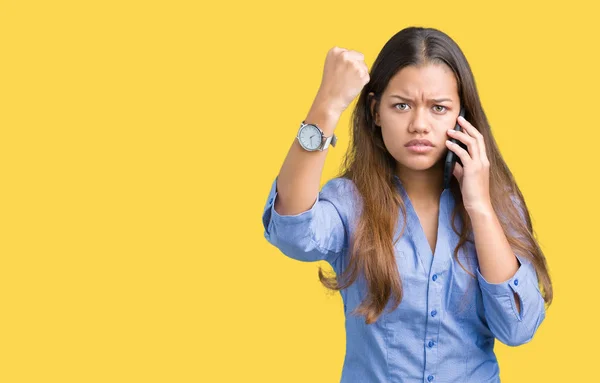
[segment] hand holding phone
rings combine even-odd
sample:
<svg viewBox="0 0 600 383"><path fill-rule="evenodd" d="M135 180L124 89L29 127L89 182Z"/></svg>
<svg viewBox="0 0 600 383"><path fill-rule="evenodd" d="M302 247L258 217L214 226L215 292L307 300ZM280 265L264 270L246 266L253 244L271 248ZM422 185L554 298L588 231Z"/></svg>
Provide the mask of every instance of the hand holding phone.
<svg viewBox="0 0 600 383"><path fill-rule="evenodd" d="M449 187L453 172L455 164L457 161L462 167L462 163L459 157L452 151L448 149L445 162L444 173L444 189L447 189ZM463 149L467 150L467 146L463 143L455 138L451 138L450 141L454 143L458 143ZM463 106L460 111L459 116L465 118L465 110ZM454 130L462 131L458 121L455 126Z"/></svg>

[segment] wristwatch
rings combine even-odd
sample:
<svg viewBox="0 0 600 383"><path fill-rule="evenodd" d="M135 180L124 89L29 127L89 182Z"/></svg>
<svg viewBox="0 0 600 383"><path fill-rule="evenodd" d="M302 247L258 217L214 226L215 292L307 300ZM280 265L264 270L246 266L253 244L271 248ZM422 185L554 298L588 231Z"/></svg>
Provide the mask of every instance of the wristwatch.
<svg viewBox="0 0 600 383"><path fill-rule="evenodd" d="M307 124L306 121L302 121L297 136L297 138L302 148L308 151L322 151L328 148L330 144L334 147L337 141L337 137L334 133L332 136L326 137L321 129L315 124Z"/></svg>

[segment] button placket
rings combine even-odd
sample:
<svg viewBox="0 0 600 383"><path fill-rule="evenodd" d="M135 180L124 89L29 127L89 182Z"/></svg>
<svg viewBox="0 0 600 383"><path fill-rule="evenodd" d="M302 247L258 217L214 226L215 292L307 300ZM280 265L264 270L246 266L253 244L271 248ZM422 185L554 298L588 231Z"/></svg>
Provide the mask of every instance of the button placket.
<svg viewBox="0 0 600 383"><path fill-rule="evenodd" d="M439 266L435 264L435 258L432 267L432 271L437 271L430 276L428 287L428 318L426 324L426 341L424 342L425 356L425 369L426 373L424 377L427 380L437 368L438 357L437 340L439 335L442 303L443 287L440 279L441 275L439 270Z"/></svg>
<svg viewBox="0 0 600 383"><path fill-rule="evenodd" d="M452 235L452 231L448 227L448 223L451 218L448 209L451 205L450 194L446 193L441 200L439 225L442 225L438 229L438 240L436 248L436 252L431 267L427 295L427 313L426 330L424 346L425 352L425 372L423 377L426 382L433 382L437 368L439 353L438 348L439 334L441 327L441 320L444 313L444 307L443 302L444 290L443 275L450 267L452 250L451 241L446 241L448 235Z"/></svg>

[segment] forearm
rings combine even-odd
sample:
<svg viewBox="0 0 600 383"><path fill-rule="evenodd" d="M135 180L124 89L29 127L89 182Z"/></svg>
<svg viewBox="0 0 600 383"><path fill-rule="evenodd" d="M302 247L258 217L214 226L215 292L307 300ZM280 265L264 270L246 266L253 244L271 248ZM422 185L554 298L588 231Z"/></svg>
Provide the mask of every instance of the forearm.
<svg viewBox="0 0 600 383"><path fill-rule="evenodd" d="M479 209L469 211L468 213L471 219L473 230L480 271L483 277L490 283L501 283L510 279L517 271L520 265L508 241L495 212L491 205ZM516 299L517 308L519 309L519 300Z"/></svg>
<svg viewBox="0 0 600 383"><path fill-rule="evenodd" d="M320 186L320 182L328 149L321 151L310 152L303 149L295 138L279 173L277 180L277 188L278 196L274 208L279 214L286 215L298 214L307 210L315 203ZM332 135L339 120L341 112L337 112L325 102L316 98L306 118L306 122L315 124L328 136Z"/></svg>

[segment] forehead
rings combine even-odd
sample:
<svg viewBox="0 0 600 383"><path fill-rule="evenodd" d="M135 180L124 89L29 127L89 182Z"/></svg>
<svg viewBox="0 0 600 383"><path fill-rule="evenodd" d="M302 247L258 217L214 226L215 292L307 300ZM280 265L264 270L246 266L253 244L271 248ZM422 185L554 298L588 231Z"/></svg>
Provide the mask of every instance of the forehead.
<svg viewBox="0 0 600 383"><path fill-rule="evenodd" d="M417 66L411 65L403 68L391 78L385 91L384 94L388 95L400 93L409 97L427 96L434 97L441 96L454 97L458 98L458 90L456 78L452 70L446 64L428 64L423 66Z"/></svg>

